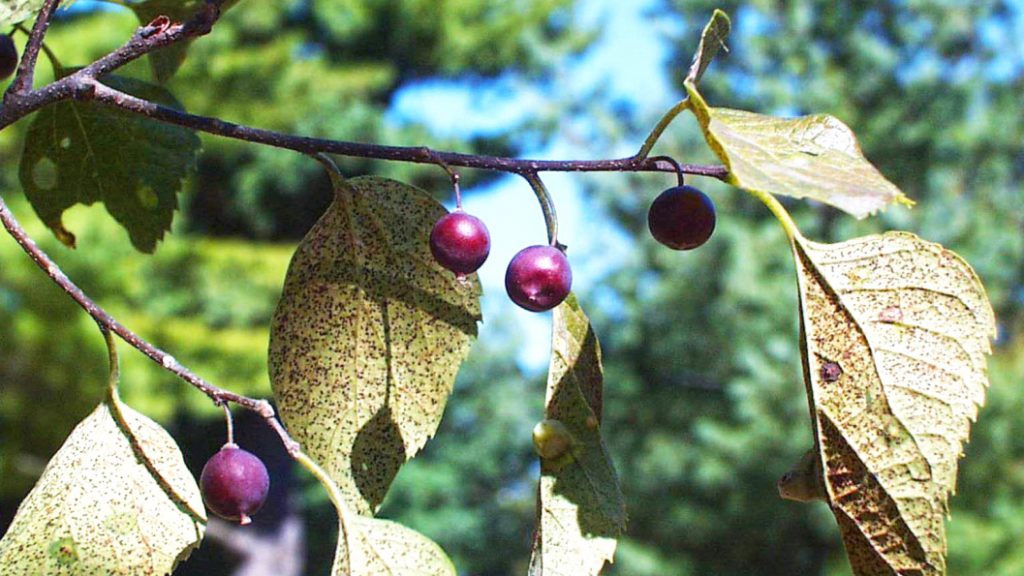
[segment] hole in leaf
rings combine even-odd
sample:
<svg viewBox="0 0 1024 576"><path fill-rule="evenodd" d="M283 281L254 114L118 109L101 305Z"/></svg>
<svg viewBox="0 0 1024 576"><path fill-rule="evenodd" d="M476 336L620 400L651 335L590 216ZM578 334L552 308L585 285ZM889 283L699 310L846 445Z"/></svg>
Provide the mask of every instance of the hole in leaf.
<svg viewBox="0 0 1024 576"><path fill-rule="evenodd" d="M140 186L136 191L136 195L141 206L148 210L153 210L157 208L159 204L159 199L155 191L149 186Z"/></svg>
<svg viewBox="0 0 1024 576"><path fill-rule="evenodd" d="M62 149L69 149L71 145L71 138L67 136L65 136L60 140L59 145Z"/></svg>
<svg viewBox="0 0 1024 576"><path fill-rule="evenodd" d="M54 190L58 183L58 173L56 163L48 157L44 157L37 161L33 167L31 173L32 180L36 187L44 191Z"/></svg>

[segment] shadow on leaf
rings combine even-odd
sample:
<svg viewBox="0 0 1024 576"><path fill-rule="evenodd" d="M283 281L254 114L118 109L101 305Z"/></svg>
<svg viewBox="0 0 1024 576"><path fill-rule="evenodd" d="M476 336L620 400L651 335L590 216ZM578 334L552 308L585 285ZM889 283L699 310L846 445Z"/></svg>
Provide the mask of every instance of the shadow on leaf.
<svg viewBox="0 0 1024 576"><path fill-rule="evenodd" d="M363 497L369 502L374 510L381 504L388 488L406 459L406 447L399 428L394 420L389 406L383 406L358 432L353 445L351 460L351 470L355 483Z"/></svg>

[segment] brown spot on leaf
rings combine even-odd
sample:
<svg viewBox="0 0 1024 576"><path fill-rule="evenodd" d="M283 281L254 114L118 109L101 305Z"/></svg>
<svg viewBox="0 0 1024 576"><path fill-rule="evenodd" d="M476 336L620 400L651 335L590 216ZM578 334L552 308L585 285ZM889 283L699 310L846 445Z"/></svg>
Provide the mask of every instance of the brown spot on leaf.
<svg viewBox="0 0 1024 576"><path fill-rule="evenodd" d="M834 362L826 362L821 369L821 379L828 383L836 382L842 375L843 371L839 364Z"/></svg>

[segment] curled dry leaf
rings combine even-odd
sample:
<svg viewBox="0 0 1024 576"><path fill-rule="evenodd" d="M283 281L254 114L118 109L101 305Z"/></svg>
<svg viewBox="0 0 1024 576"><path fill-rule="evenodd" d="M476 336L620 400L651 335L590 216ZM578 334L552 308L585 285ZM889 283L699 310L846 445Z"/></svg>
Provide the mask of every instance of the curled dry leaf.
<svg viewBox="0 0 1024 576"><path fill-rule="evenodd" d="M793 243L799 279L805 374L820 470L824 471L825 498L836 517L856 575L945 575L945 518L948 513L948 498L955 490L957 464L988 387L986 359L995 330L994 315L983 288L973 270L957 254L908 233L888 233L831 245L814 243L797 236Z"/></svg>
<svg viewBox="0 0 1024 576"><path fill-rule="evenodd" d="M373 514L402 464L415 455L436 431L459 368L474 341L480 314L480 287L474 274L461 281L438 265L431 256L428 239L433 224L446 213L444 207L420 189L392 180L367 176L346 182L333 173L336 199L303 240L293 257L271 328L269 367L274 393L287 428L308 454L321 464L339 486L350 507L361 514Z"/></svg>
<svg viewBox="0 0 1024 576"><path fill-rule="evenodd" d="M721 50L727 50L725 42L731 30L731 22L727 14L721 10L716 9L703 30L698 47L685 80L697 84L715 56Z"/></svg>
<svg viewBox="0 0 1024 576"><path fill-rule="evenodd" d="M538 489L538 520L529 572L530 576L596 576L608 562L612 561L619 537L624 529L626 513L616 474L600 433L602 403L603 371L599 344L588 319L573 294L554 310L552 356L548 380L545 416L548 422L557 421L573 439L567 453L553 459L542 459L540 483Z"/></svg>
<svg viewBox="0 0 1024 576"><path fill-rule="evenodd" d="M114 399L103 403L78 425L48 465L34 488L22 503L6 535L0 541L0 573L9 576L33 576L45 574L133 576L170 574L181 560L187 557L202 539L206 519L199 490L172 438L157 424Z"/></svg>

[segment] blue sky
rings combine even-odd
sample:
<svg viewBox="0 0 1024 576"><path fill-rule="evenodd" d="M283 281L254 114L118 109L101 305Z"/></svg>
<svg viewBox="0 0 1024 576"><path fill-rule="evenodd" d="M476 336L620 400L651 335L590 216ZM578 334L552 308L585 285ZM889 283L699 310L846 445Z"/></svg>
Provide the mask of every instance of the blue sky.
<svg viewBox="0 0 1024 576"><path fill-rule="evenodd" d="M680 98L663 73L668 51L657 26L667 24L650 21L643 15L653 1L619 2L612 0L584 0L576 12L577 25L598 27L603 31L597 43L579 60L565 66L557 81L557 91L583 95L601 86L615 99L642 109L667 109ZM468 190L463 208L486 221L492 236L492 254L479 273L484 289L484 323L480 337L485 339L500 315L517 327L524 345L518 358L522 367L531 371L545 368L550 350L550 313L538 314L519 309L506 298L504 290L504 269L515 253L525 246L547 242L544 222L528 185L519 177L507 177L485 187ZM476 134L501 132L535 114L549 97L541 88L508 80L484 88L449 82L428 82L401 91L396 97L388 120L395 122L425 121L430 129L440 136L466 139ZM560 240L570 246L569 254L574 273L574 287L583 290L627 255L628 244L609 221L600 218L582 201L578 174L548 173L541 175L556 201L560 227ZM541 148L524 151L525 156L550 159L593 158L597 152L562 134L558 134ZM623 155L634 152L640 145L639 139L626 145ZM509 322L503 321L501 329L508 329Z"/></svg>

